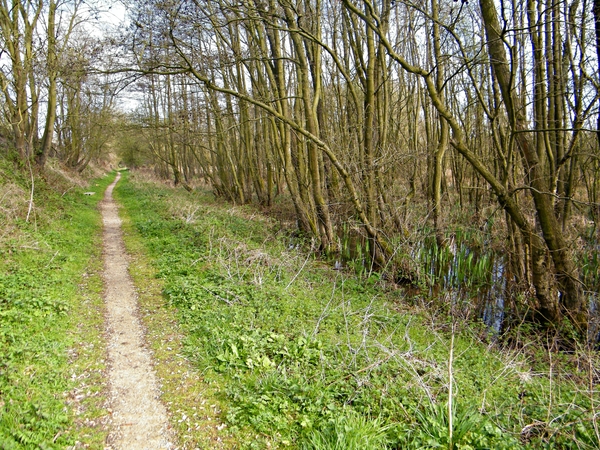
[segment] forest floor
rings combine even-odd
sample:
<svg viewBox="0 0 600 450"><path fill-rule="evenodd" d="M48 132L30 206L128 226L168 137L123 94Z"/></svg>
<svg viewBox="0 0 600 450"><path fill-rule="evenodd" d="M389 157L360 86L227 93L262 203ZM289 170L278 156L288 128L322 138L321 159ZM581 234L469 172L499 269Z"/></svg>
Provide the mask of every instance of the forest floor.
<svg viewBox="0 0 600 450"><path fill-rule="evenodd" d="M214 198L210 190L199 187L192 192L172 188L144 171L114 173L85 182L54 166L34 184L26 171L13 174L13 166L0 160L0 449L7 449L283 449L362 450L434 448L505 449L600 449L600 368L596 352L583 346L572 352L552 351L546 336L527 323L496 336L481 323L465 318L449 307L450 293L432 294L426 289L412 296L377 273L363 271L351 261L336 270L332 261L317 257L285 221L268 216L247 205L235 206Z"/></svg>
<svg viewBox="0 0 600 450"><path fill-rule="evenodd" d="M145 341L143 328L138 317L138 308L134 286L128 272L128 259L124 246L118 209L112 197L112 191L122 175L118 174L114 182L107 188L104 199L100 206L104 227L103 239L105 294L107 315L106 322L109 368L108 373L110 389L110 429L107 441L111 448L122 449L169 449L174 447L174 438L169 425L166 408L159 400L160 393L153 367L152 355L148 350Z"/></svg>

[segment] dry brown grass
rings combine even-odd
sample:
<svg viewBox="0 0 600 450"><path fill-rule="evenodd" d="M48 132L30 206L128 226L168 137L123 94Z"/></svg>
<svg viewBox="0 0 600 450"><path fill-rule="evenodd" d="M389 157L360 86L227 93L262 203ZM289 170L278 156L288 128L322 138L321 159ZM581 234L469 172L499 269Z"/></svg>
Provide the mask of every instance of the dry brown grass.
<svg viewBox="0 0 600 450"><path fill-rule="evenodd" d="M51 220L54 213L45 200L47 191L57 192L63 196L73 189L82 189L88 186L91 179L100 177L107 171L103 168L92 164L82 173L69 168L56 159L52 158L48 160L43 170L39 171L34 167L19 167L15 164L7 160L0 161L0 243L11 237L19 237L17 222L26 220L35 224L39 219Z"/></svg>
<svg viewBox="0 0 600 450"><path fill-rule="evenodd" d="M15 222L20 219L26 219L28 208L29 194L24 187L20 186L14 178L14 174L10 173L4 168L0 168L0 242L4 241L6 237L11 236L15 231Z"/></svg>

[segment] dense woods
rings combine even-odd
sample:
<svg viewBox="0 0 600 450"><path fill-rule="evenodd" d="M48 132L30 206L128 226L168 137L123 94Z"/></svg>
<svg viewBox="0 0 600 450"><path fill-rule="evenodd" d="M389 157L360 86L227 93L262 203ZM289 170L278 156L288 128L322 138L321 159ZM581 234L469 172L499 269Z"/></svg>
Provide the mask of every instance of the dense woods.
<svg viewBox="0 0 600 450"><path fill-rule="evenodd" d="M162 447L192 448L405 449L598 449L600 440L600 293L600 0L455 0L0 0L0 288L0 448L133 448L140 438L160 435ZM106 312L125 299L136 317L117 315L137 336L125 337ZM136 373L144 348L152 368ZM137 399L160 398L161 405L139 406ZM135 392L136 402L124 400L120 391Z"/></svg>
<svg viewBox="0 0 600 450"><path fill-rule="evenodd" d="M597 309L600 202L599 100L600 6L597 1L401 1L342 0L130 1L128 30L99 39L85 32L85 24L94 14L83 2L1 2L3 135L12 141L18 160L43 166L49 155L79 169L114 146L127 166L148 166L187 190L202 182L209 183L216 195L237 204L254 203L286 215L316 250L335 259L356 259L357 244L363 265L398 283L433 285L444 282L437 268L448 253L455 261L462 245L468 245L464 278L475 277L475 260L483 255L502 255L503 307L516 317L559 325L566 318L580 334L595 335L592 317ZM115 94L133 79L128 91L136 93L136 108L126 115L115 109ZM499 266L483 264L483 279L490 282ZM432 260L423 260L424 245L433 252Z"/></svg>

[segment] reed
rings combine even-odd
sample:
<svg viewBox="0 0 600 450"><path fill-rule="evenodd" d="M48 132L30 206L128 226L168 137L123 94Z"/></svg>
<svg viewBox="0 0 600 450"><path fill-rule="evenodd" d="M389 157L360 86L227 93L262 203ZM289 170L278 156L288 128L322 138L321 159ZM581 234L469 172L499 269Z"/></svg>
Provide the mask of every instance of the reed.
<svg viewBox="0 0 600 450"><path fill-rule="evenodd" d="M472 246L468 240L460 241L460 234L449 237L444 245L439 245L435 239L425 239L416 252L416 259L420 267L420 271L425 277L429 286L437 285L446 289L472 289L490 285L492 280L492 273L497 256L491 253L486 253Z"/></svg>

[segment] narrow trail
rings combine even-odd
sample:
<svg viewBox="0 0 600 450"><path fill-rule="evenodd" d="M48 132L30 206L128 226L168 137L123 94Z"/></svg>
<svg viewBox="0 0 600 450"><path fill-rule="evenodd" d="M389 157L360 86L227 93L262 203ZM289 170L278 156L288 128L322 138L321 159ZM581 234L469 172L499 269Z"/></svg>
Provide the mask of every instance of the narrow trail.
<svg viewBox="0 0 600 450"><path fill-rule="evenodd" d="M118 208L112 197L113 190L120 178L119 173L115 180L107 189L103 200L100 205L104 225L103 238L105 297L107 311L106 322L109 367L110 401L111 414L110 429L105 450L140 450L171 449L175 448L173 434L169 427L166 409L159 399L160 394L149 351L145 348L144 333L137 314L137 301L134 287L128 272L128 260L123 241Z"/></svg>

